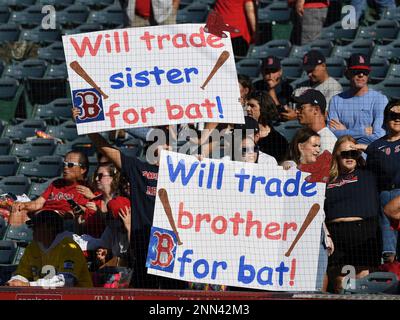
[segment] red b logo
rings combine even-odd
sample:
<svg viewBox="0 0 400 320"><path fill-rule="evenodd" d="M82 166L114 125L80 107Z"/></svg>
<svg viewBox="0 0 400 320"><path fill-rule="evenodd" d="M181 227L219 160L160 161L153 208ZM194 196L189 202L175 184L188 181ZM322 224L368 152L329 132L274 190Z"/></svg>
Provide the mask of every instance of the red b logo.
<svg viewBox="0 0 400 320"><path fill-rule="evenodd" d="M175 245L174 241L171 235L165 233L161 234L161 233L157 231L153 233L155 234L154 235L157 239L158 240L156 249L157 255L155 260L151 261L151 265L156 266L164 267L168 267L171 263L173 259L173 256L172 251Z"/></svg>

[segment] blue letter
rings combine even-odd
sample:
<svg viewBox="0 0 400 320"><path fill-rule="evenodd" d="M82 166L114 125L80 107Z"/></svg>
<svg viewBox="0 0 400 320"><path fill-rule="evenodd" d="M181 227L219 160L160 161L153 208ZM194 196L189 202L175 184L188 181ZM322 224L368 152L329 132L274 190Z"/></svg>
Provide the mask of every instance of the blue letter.
<svg viewBox="0 0 400 320"><path fill-rule="evenodd" d="M317 190L311 191L313 192L308 193L306 192L316 187L316 183L311 183L305 182L302 184L301 191L302 195L306 197L311 197L317 194Z"/></svg>
<svg viewBox="0 0 400 320"><path fill-rule="evenodd" d="M255 270L253 266L251 265L245 265L244 262L245 256L241 256L240 259L239 271L238 276L238 281L244 283L244 284L248 284L252 282L254 280L255 274ZM245 273L247 270L250 274L249 275L245 275Z"/></svg>
<svg viewBox="0 0 400 320"><path fill-rule="evenodd" d="M281 287L283 284L283 274L284 272L288 272L289 270L289 268L285 266L284 262L282 261L279 266L279 267L274 270L279 273L279 275L278 282Z"/></svg>
<svg viewBox="0 0 400 320"><path fill-rule="evenodd" d="M257 182L261 182L261 184L265 184L265 177L261 176L257 177L253 176L251 184L251 185L250 191L253 195L255 192Z"/></svg>
<svg viewBox="0 0 400 320"><path fill-rule="evenodd" d="M272 279L273 269L268 267L263 267L258 271L257 278L258 283L262 285L273 285ZM267 280L263 280L261 276L264 271L267 271L268 273L268 278Z"/></svg>
<svg viewBox="0 0 400 320"><path fill-rule="evenodd" d="M186 176L185 162L184 160L180 160L175 171L174 170L171 156L167 156L168 169L169 173L170 180L171 182L175 182L179 174L180 175L181 173L181 180L183 185L185 186L190 180L193 175L199 164L199 162L193 163L191 166L189 173Z"/></svg>
<svg viewBox="0 0 400 320"><path fill-rule="evenodd" d="M186 262L190 263L192 260L186 257L189 255L191 255L193 254L193 250L185 250L183 253L182 257L180 257L177 259L181 264L180 273L180 277L183 277L185 272L185 264Z"/></svg>
<svg viewBox="0 0 400 320"><path fill-rule="evenodd" d="M167 79L170 83L177 84L184 82L184 80L182 76L181 78L182 72L178 69L172 69L167 72Z"/></svg>
<svg viewBox="0 0 400 320"><path fill-rule="evenodd" d="M209 272L209 266L208 262L204 259L200 259L195 262L193 266L193 272L195 277L199 279L201 279L207 276ZM202 264L204 264L205 268L204 272L203 273L199 273L197 269Z"/></svg>
<svg viewBox="0 0 400 320"><path fill-rule="evenodd" d="M296 177L297 178L293 179L291 178L286 181L283 188L283 192L284 192L286 196L298 196L300 182L301 172L297 170ZM294 185L293 191L291 192L289 192L289 185L292 184Z"/></svg>
<svg viewBox="0 0 400 320"><path fill-rule="evenodd" d="M235 174L235 177L238 178L239 178L239 192L243 192L244 186L244 181L245 179L249 179L250 177L250 175L246 175L245 173L245 169L243 167L240 172L240 174Z"/></svg>
<svg viewBox="0 0 400 320"><path fill-rule="evenodd" d="M142 82L137 82L134 84L138 87L145 87L149 85L150 83L150 82L147 77L150 74L146 71L141 71L143 72L140 72L135 75L135 79Z"/></svg>
<svg viewBox="0 0 400 320"><path fill-rule="evenodd" d="M110 77L110 82L118 83L116 84L112 84L111 87L113 89L120 89L124 87L124 83L123 81L118 79L119 78L123 78L123 76L122 72L118 73L117 73L111 76Z"/></svg>
<svg viewBox="0 0 400 320"><path fill-rule="evenodd" d="M269 179L265 187L265 191L268 196L275 196L282 197L281 188L281 180L276 178ZM271 190L271 188L272 184L276 184L275 190Z"/></svg>

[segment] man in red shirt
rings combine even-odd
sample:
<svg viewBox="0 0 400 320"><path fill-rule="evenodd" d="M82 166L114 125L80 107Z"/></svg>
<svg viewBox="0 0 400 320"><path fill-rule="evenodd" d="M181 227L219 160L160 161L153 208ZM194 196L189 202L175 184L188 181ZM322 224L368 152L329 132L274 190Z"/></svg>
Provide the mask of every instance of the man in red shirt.
<svg viewBox="0 0 400 320"><path fill-rule="evenodd" d="M14 202L12 213L15 214L33 212L43 209L52 210L57 210L64 213L73 213L74 210L68 200L72 200L77 203L85 214L89 214L89 209L84 207L90 200L86 198L83 194L78 192L77 186L84 183L88 170L88 159L86 155L79 151L71 151L66 154L64 162L63 178L53 181L40 197L33 201L27 202Z"/></svg>

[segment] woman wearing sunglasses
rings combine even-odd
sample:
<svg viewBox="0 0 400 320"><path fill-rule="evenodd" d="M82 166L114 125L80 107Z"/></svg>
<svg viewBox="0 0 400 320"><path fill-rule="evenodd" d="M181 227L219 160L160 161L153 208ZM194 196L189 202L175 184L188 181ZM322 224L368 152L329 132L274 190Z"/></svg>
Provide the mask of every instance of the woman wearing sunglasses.
<svg viewBox="0 0 400 320"><path fill-rule="evenodd" d="M329 183L327 184L325 205L326 223L335 246L335 252L329 257L328 266L328 272L334 281L334 289L336 293L340 293L343 279L342 268L346 265L353 265L356 269L356 277L360 278L365 276L380 264L380 236L378 220L379 208L375 177L370 171L364 170L365 162L360 151L356 149L356 140L350 136L341 136L334 146Z"/></svg>
<svg viewBox="0 0 400 320"><path fill-rule="evenodd" d="M384 126L386 130L386 135L370 144L365 151L367 154L367 168L375 174L378 184L378 190L380 193L380 199L382 208L391 200L400 194L400 101L395 101L387 105L384 111ZM390 222L381 209L380 222L381 226L383 243L382 254L385 262L393 262L396 256L398 232L394 231L390 228ZM361 145L360 148L367 147Z"/></svg>

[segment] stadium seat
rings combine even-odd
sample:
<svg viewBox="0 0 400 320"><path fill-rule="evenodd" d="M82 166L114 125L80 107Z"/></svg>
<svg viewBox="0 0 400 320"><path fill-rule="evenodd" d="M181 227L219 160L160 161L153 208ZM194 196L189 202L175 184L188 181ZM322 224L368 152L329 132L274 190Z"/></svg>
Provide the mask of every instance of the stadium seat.
<svg viewBox="0 0 400 320"><path fill-rule="evenodd" d="M329 57L330 56L334 46L333 45L332 41L328 40L321 39L317 39L309 44L310 48L310 50L317 50L321 52L325 57Z"/></svg>
<svg viewBox="0 0 400 320"><path fill-rule="evenodd" d="M281 59L281 64L283 71L283 76L290 81L300 78L303 72L302 64L302 60L297 58L286 58L282 60Z"/></svg>
<svg viewBox="0 0 400 320"><path fill-rule="evenodd" d="M40 25L42 21L46 14L47 13L42 13L42 6L40 5L31 5L25 9L21 11L16 11L12 12L11 16L9 21L12 23L15 23L20 25L25 28L26 27L32 27Z"/></svg>
<svg viewBox="0 0 400 320"><path fill-rule="evenodd" d="M376 41L380 43L387 43L392 41L397 38L399 31L399 26L400 26L398 22L394 20L378 20L374 25L367 27L360 27L356 36L357 39L368 39Z"/></svg>
<svg viewBox="0 0 400 320"><path fill-rule="evenodd" d="M56 13L56 18L58 23L63 26L77 26L82 24L85 23L88 17L89 13L89 8L85 6L75 4L69 6L63 10Z"/></svg>
<svg viewBox="0 0 400 320"><path fill-rule="evenodd" d="M66 63L60 63L62 64L49 65L47 70L45 74L45 78L63 78L67 79L68 77L68 75Z"/></svg>
<svg viewBox="0 0 400 320"><path fill-rule="evenodd" d="M0 156L0 177L13 176L17 173L19 165L20 164L18 159L16 156L8 155L3 155L5 156Z"/></svg>
<svg viewBox="0 0 400 320"><path fill-rule="evenodd" d="M339 58L333 57L330 58L326 59L326 64L328 71L329 75L334 78L339 78L343 77L345 71L346 65L345 59L338 57Z"/></svg>
<svg viewBox="0 0 400 320"><path fill-rule="evenodd" d="M4 5L0 5L0 24L6 24L9 19L10 13L10 8Z"/></svg>
<svg viewBox="0 0 400 320"><path fill-rule="evenodd" d="M342 26L341 21L339 21L327 27L323 28L319 37L319 39L321 39L333 41L338 44L345 44L353 41L355 38L357 31L357 29L344 29Z"/></svg>
<svg viewBox="0 0 400 320"><path fill-rule="evenodd" d="M29 161L35 158L47 155L51 155L54 153L57 142L53 139L46 139L36 138L38 139L33 139L26 142L22 144L15 144L11 150L10 154L16 156L20 159Z"/></svg>
<svg viewBox="0 0 400 320"><path fill-rule="evenodd" d="M400 80L400 64L391 64L388 70L386 77L388 79L395 79Z"/></svg>
<svg viewBox="0 0 400 320"><path fill-rule="evenodd" d="M373 58L370 60L371 70L371 71L369 75L369 81L371 84L375 84L385 79L389 69L389 63L387 59L377 58Z"/></svg>
<svg viewBox="0 0 400 320"><path fill-rule="evenodd" d="M35 77L42 78L45 73L47 66L46 62L38 59L33 58L31 59L27 59L19 63L7 66L4 72L3 77L10 77L19 80L23 80L29 77Z"/></svg>
<svg viewBox="0 0 400 320"><path fill-rule="evenodd" d="M3 133L3 136L9 138L13 140L20 140L20 141L24 140L28 137L30 137L35 136L35 132L38 130L45 131L46 129L46 125L45 121L41 120L33 120L29 119L31 120L26 120L16 125L8 125L5 129Z"/></svg>
<svg viewBox="0 0 400 320"><path fill-rule="evenodd" d="M50 44L56 41L61 41L61 31L59 28L53 29L44 29L40 26L30 29L22 30L20 37L20 40L24 40L32 42L39 44Z"/></svg>
<svg viewBox="0 0 400 320"><path fill-rule="evenodd" d="M85 136L78 137L78 138L71 142L72 148L74 150L82 151L84 153L89 157L95 154L96 150L95 146L92 143L92 142L87 135Z"/></svg>
<svg viewBox="0 0 400 320"><path fill-rule="evenodd" d="M26 246L27 245L33 240L32 233L32 229L28 227L25 223L24 223L19 226L13 226L9 225L6 231L4 238L4 240L7 240L16 241L18 245Z"/></svg>
<svg viewBox="0 0 400 320"><path fill-rule="evenodd" d="M56 138L62 139L64 141L72 141L78 138L78 136L75 122L71 120L65 122L58 126L49 126L47 132L50 135Z"/></svg>
<svg viewBox="0 0 400 320"><path fill-rule="evenodd" d="M90 23L97 23L102 25L103 27L110 28L122 27L123 25L124 17L124 13L120 6L118 5L111 5L102 10L98 11L92 11L89 15L87 22Z"/></svg>
<svg viewBox="0 0 400 320"><path fill-rule="evenodd" d="M310 45L305 45L301 46L293 45L291 51L289 55L289 58L301 59L302 60L305 54L309 51L310 51Z"/></svg>
<svg viewBox="0 0 400 320"><path fill-rule="evenodd" d="M372 54L372 57L377 58L389 59L392 62L396 62L396 63L400 62L400 40L395 40L389 44L376 46Z"/></svg>
<svg viewBox="0 0 400 320"><path fill-rule="evenodd" d="M394 294L398 294L398 290L399 282L395 273L389 272L373 272L366 276L355 281L355 288L351 288L350 286L346 287L342 290L341 294Z"/></svg>
<svg viewBox="0 0 400 320"><path fill-rule="evenodd" d="M193 2L177 12L177 16L176 20L177 24L188 23L201 23L206 22L207 16L209 11L209 7L207 4L199 2Z"/></svg>
<svg viewBox="0 0 400 320"><path fill-rule="evenodd" d="M27 98L32 106L36 104L46 104L58 98L67 98L67 80L64 78L28 78L26 82L25 82L27 94Z"/></svg>
<svg viewBox="0 0 400 320"><path fill-rule="evenodd" d="M1 24L0 27L0 44L3 44L7 42L13 42L18 41L20 34L21 31L19 26L15 24L9 23L7 24Z"/></svg>
<svg viewBox="0 0 400 320"><path fill-rule="evenodd" d="M9 265L13 263L16 254L17 248L17 244L15 241L9 240L0 240L0 265Z"/></svg>
<svg viewBox="0 0 400 320"><path fill-rule="evenodd" d="M341 46L335 46L333 49L331 57L342 57L347 59L351 56L350 55L354 53L358 53L363 54L370 57L374 47L374 43L372 40L366 39L358 39L347 45Z"/></svg>
<svg viewBox="0 0 400 320"><path fill-rule="evenodd" d="M7 222L6 221L3 217L3 216L0 215L0 240L2 240L4 236L7 226Z"/></svg>
<svg viewBox="0 0 400 320"><path fill-rule="evenodd" d="M49 123L58 123L60 119L63 120L71 119L71 112L72 104L70 99L66 98L58 98L47 104L43 105L37 105L33 112L33 117L38 119L42 119Z"/></svg>
<svg viewBox="0 0 400 320"><path fill-rule="evenodd" d="M341 77L343 78L338 78L337 80L341 85L343 89L343 91L347 91L350 87L350 84L349 79L345 78L347 77Z"/></svg>
<svg viewBox="0 0 400 320"><path fill-rule="evenodd" d="M293 27L290 17L291 11L286 2L273 2L265 7L260 7L258 10L258 17L257 44L262 44L270 40L285 39L290 39L290 35Z"/></svg>
<svg viewBox="0 0 400 320"><path fill-rule="evenodd" d="M73 4L74 4L75 0L39 0L38 3L43 6L46 5L51 5L55 7L57 9L62 9Z"/></svg>
<svg viewBox="0 0 400 320"><path fill-rule="evenodd" d="M75 3L76 4L77 4L89 7L91 9L99 9L104 8L111 5L116 1L113 0L76 0Z"/></svg>
<svg viewBox="0 0 400 320"><path fill-rule="evenodd" d="M379 83L375 85L371 85L370 87L375 90L379 91L383 94L390 100L400 100L400 83L398 79L388 78L390 79L386 79Z"/></svg>
<svg viewBox="0 0 400 320"><path fill-rule="evenodd" d="M19 11L24 9L35 4L36 0L3 0L3 4L7 5L9 7L13 10Z"/></svg>
<svg viewBox="0 0 400 320"><path fill-rule="evenodd" d="M56 147L55 152L54 150L54 155L63 156L65 156L65 154L72 150L72 143L68 142L64 144L58 144Z"/></svg>
<svg viewBox="0 0 400 320"><path fill-rule="evenodd" d="M45 190L46 190L53 180L54 179L52 179L42 182L33 182L29 191L29 195L28 193L29 198L33 200L37 198L42 195Z"/></svg>
<svg viewBox="0 0 400 320"><path fill-rule="evenodd" d="M237 74L245 75L251 78L254 78L260 75L262 64L262 59L257 59L245 58L236 63Z"/></svg>
<svg viewBox="0 0 400 320"><path fill-rule="evenodd" d="M18 175L23 175L31 178L33 182L35 178L40 180L58 177L61 175L63 169L62 164L63 159L59 156L42 156L37 158L32 162L25 163L21 163L18 171Z"/></svg>
<svg viewBox="0 0 400 320"><path fill-rule="evenodd" d="M83 24L73 29L65 29L63 30L63 34L68 35L83 33L98 31L102 30L103 28L101 24L95 23L86 23L88 24Z"/></svg>
<svg viewBox="0 0 400 320"><path fill-rule="evenodd" d="M41 59L48 61L48 62L57 64L65 61L65 57L64 50L62 42L58 41L57 41L48 46L43 48L39 48L38 53L38 58Z"/></svg>
<svg viewBox="0 0 400 320"><path fill-rule="evenodd" d="M382 19L389 20L393 20L400 21L400 5L399 7L393 8L389 8L385 9L384 13L383 14Z"/></svg>
<svg viewBox="0 0 400 320"><path fill-rule="evenodd" d="M98 165L97 157L95 155L93 156L88 157L89 163L89 168L87 176L89 180L90 179L91 179Z"/></svg>
<svg viewBox="0 0 400 320"><path fill-rule="evenodd" d="M12 143L11 139L7 138L0 138L0 154L1 156L6 155L8 155L12 145Z"/></svg>
<svg viewBox="0 0 400 320"><path fill-rule="evenodd" d="M292 121L283 122L278 126L274 126L274 129L280 133L281 135L285 137L288 142L290 142L292 140L296 133L302 126L303 125L299 124L297 120L290 120Z"/></svg>
<svg viewBox="0 0 400 320"><path fill-rule="evenodd" d="M0 78L0 106L1 110L0 115L0 119L8 121L14 118L20 101L23 96L24 90L24 86L15 79L8 78Z"/></svg>
<svg viewBox="0 0 400 320"><path fill-rule="evenodd" d="M13 263L13 265L18 265L24 253L25 249L26 248L22 246L18 246L16 252Z"/></svg>
<svg viewBox="0 0 400 320"><path fill-rule="evenodd" d="M290 85L293 89L293 90L297 88L307 86L309 81L309 78L306 73L303 73L301 77L291 82Z"/></svg>
<svg viewBox="0 0 400 320"><path fill-rule="evenodd" d="M248 53L248 57L251 58L265 58L270 55L272 55L276 56L281 59L288 57L289 54L291 49L291 45L289 41L287 40L272 40L261 46L253 46L249 49Z"/></svg>
<svg viewBox="0 0 400 320"><path fill-rule="evenodd" d="M11 177L6 177L1 180L0 183L0 193L6 193L4 192L15 194L13 195L18 195L27 194L30 188L30 183L31 183L29 178L21 176L9 176Z"/></svg>

